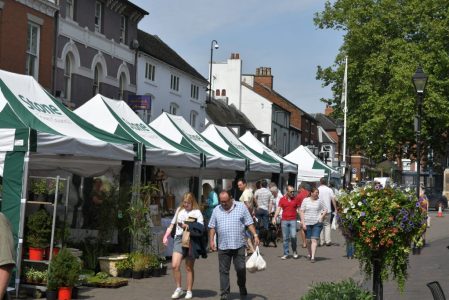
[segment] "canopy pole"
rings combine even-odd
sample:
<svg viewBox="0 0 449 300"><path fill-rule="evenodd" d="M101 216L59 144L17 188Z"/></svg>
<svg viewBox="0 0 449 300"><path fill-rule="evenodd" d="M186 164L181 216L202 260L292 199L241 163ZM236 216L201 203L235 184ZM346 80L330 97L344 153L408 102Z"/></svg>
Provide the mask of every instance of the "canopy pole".
<svg viewBox="0 0 449 300"><path fill-rule="evenodd" d="M21 272L21 261L23 249L24 224L25 222L25 214L27 198L27 189L28 183L29 169L30 151L25 152L23 168L22 183L21 195L20 208L20 217L18 234L18 238L16 262L16 269L15 286L16 298L20 297L19 296L19 291Z"/></svg>

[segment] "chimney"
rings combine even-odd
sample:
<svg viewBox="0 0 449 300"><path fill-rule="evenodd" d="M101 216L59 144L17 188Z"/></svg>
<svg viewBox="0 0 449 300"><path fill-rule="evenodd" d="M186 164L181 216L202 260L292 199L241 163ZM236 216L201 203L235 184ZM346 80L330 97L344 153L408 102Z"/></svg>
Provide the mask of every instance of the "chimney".
<svg viewBox="0 0 449 300"><path fill-rule="evenodd" d="M231 53L231 55L230 59L239 59L239 53Z"/></svg>
<svg viewBox="0 0 449 300"><path fill-rule="evenodd" d="M327 116L329 116L334 112L334 108L329 104L327 104L325 110L324 114Z"/></svg>
<svg viewBox="0 0 449 300"><path fill-rule="evenodd" d="M256 68L256 73L254 78L255 82L256 82L265 86L271 89L273 89L273 77L271 73L271 67L258 67L260 68Z"/></svg>

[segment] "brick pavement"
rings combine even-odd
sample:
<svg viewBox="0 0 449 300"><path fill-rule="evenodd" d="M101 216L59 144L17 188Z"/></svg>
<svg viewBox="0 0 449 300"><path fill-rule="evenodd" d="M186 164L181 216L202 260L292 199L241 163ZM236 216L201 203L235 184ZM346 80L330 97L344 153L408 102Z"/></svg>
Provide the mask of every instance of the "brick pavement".
<svg viewBox="0 0 449 300"><path fill-rule="evenodd" d="M300 259L279 260L283 250L278 243L278 247L260 248L267 262L267 271L247 275L248 299L298 299L306 293L312 283L323 281L339 281L351 277L361 282L370 290L372 281L363 282L363 274L360 273L358 261L345 259L344 241L338 231L332 231L333 241L339 245L318 248L317 261L314 265L305 259L305 249L300 248ZM432 299L430 292L425 283L436 280L441 282L447 296L449 296L449 286L446 282L449 274L449 261L447 257L449 251L446 247L449 243L449 234L447 230L449 223L449 215L443 218L436 218L433 211L432 226L427 236L428 246L424 248L420 256L410 256L410 277L406 284L405 292L401 295L397 290L395 283L388 282L384 284L384 299L411 299ZM174 289L173 281L170 270L168 276L138 280L130 280L129 286L116 289L98 289L83 288L80 292L80 299L119 300L149 299L154 300L169 299ZM194 299L218 299L219 286L217 254L213 253L205 260L201 259L196 262L195 270ZM231 299L239 299L235 273L231 267Z"/></svg>

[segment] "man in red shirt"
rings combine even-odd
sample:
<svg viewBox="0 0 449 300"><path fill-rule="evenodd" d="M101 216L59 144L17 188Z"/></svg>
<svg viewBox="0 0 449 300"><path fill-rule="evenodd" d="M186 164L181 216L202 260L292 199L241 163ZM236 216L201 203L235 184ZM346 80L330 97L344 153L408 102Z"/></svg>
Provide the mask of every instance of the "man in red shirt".
<svg viewBox="0 0 449 300"><path fill-rule="evenodd" d="M287 192L285 196L280 199L279 205L276 210L275 215L273 219L273 224L276 224L276 219L282 209L281 225L283 237L283 255L280 259L285 259L289 258L289 244L290 240L293 253L293 258L297 259L299 257L297 253L297 240L296 236L297 220L297 211L300 207L300 204L296 200L294 194L294 187L290 185L287 188Z"/></svg>
<svg viewBox="0 0 449 300"><path fill-rule="evenodd" d="M300 186L300 189L295 199L299 204L299 208L305 198L309 197L310 193L310 186L307 184L303 182ZM303 248L307 248L307 243L305 233L302 226L301 226L299 230Z"/></svg>

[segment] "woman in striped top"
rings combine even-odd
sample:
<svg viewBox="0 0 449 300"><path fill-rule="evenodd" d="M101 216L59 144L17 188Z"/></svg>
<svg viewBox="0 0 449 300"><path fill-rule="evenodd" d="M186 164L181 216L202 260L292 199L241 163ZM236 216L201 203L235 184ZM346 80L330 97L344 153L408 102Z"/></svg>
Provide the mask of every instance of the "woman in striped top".
<svg viewBox="0 0 449 300"><path fill-rule="evenodd" d="M315 255L318 242L317 242L320 237L320 234L323 227L323 217L326 215L327 211L325 204L319 200L319 191L316 187L312 187L310 197L306 198L302 203L300 210L300 214L303 226L306 231L307 246L308 252L308 256L313 264L315 261Z"/></svg>

